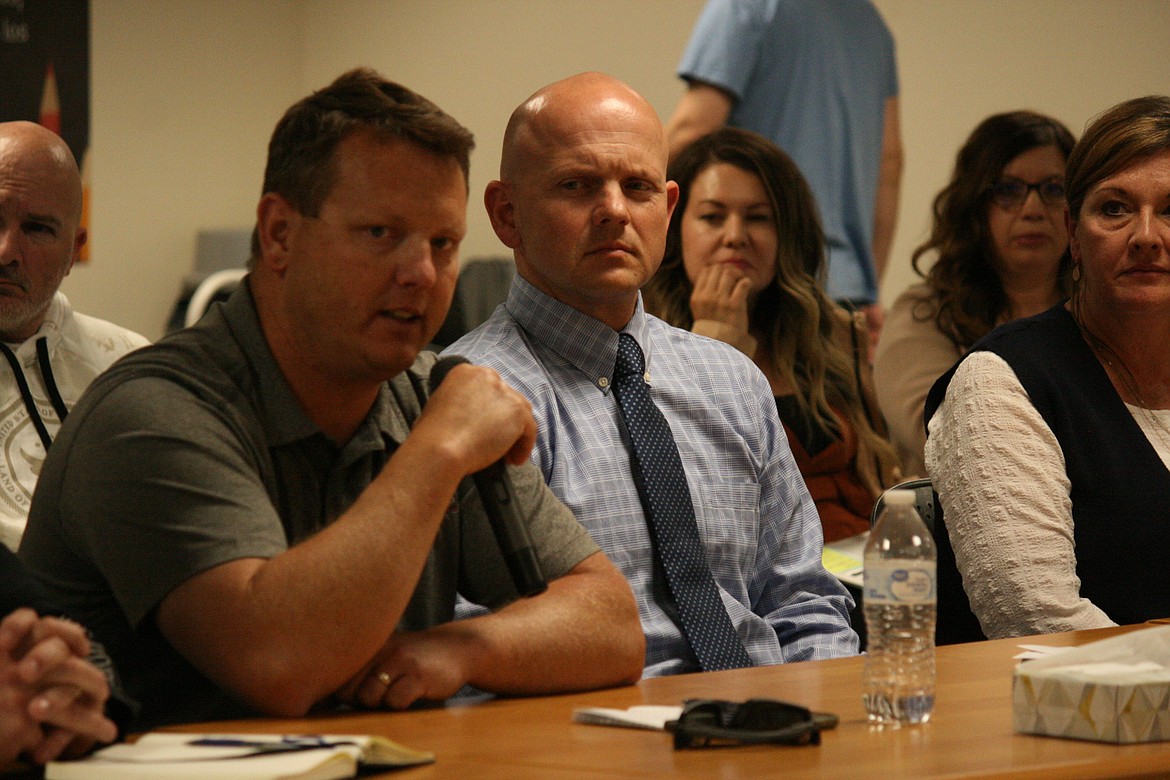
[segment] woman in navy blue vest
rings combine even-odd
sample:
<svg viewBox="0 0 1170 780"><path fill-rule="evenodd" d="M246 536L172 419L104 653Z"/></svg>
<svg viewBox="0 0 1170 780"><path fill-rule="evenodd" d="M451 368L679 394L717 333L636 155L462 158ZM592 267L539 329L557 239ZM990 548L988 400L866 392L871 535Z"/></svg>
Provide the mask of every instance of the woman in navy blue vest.
<svg viewBox="0 0 1170 780"><path fill-rule="evenodd" d="M1155 96L1126 101L1093 121L1068 158L1066 181L1073 290L1071 299L1039 315L1002 326L974 345L970 354L937 382L927 399L926 464L942 503L946 526L971 605L988 637L1015 636L1132 623L1170 615L1170 432L1170 162L1170 98Z"/></svg>

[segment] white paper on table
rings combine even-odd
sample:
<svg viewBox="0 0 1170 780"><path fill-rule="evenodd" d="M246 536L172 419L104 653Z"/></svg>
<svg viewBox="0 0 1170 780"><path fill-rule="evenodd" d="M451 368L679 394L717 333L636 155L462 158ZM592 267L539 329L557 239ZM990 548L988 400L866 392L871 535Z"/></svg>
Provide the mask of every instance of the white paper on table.
<svg viewBox="0 0 1170 780"><path fill-rule="evenodd" d="M1022 644L1018 646L1024 651L1012 657L1019 660L1031 660L1060 654L1075 648L1068 646L1052 646L1033 644Z"/></svg>
<svg viewBox="0 0 1170 780"><path fill-rule="evenodd" d="M677 720L682 710L681 706L639 705L624 709L594 707L576 708L573 713L573 721L580 723L657 730L665 730L667 722Z"/></svg>

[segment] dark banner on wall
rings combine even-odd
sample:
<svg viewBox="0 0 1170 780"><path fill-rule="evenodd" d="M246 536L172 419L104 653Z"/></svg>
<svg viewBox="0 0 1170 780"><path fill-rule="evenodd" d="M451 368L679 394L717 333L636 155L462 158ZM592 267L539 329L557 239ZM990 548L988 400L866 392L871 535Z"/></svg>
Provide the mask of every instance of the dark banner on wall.
<svg viewBox="0 0 1170 780"><path fill-rule="evenodd" d="M86 157L89 147L90 123L89 0L0 0L0 122L21 119L38 122L60 134L70 147L82 168L88 204L89 183Z"/></svg>

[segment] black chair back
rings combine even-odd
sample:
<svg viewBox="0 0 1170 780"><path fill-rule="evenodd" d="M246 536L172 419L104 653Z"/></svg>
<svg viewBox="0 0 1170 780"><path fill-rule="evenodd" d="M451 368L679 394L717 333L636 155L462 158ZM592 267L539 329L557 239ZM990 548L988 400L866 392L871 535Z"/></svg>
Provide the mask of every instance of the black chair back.
<svg viewBox="0 0 1170 780"><path fill-rule="evenodd" d="M983 640L987 638L972 610L959 573L945 522L941 505L929 479L915 479L895 485L892 489L906 489L915 492L915 508L932 534L937 550L937 600L936 645L953 644ZM871 517L871 528L875 525L884 505L884 493L875 504Z"/></svg>

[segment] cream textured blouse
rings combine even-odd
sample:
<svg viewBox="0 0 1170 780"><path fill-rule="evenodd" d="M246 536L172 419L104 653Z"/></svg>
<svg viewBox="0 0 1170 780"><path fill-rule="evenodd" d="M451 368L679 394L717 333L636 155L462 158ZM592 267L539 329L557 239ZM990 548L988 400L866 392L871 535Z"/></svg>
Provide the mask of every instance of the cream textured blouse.
<svg viewBox="0 0 1170 780"><path fill-rule="evenodd" d="M1007 363L992 352L978 352L968 357L954 374L944 400L929 423L930 434L925 446L925 464L942 504L950 539L971 605L988 638L1046 633L1115 625L1109 616L1079 594L1069 482L1061 446ZM1170 410L1146 410L1127 405L1164 464L1170 469Z"/></svg>

